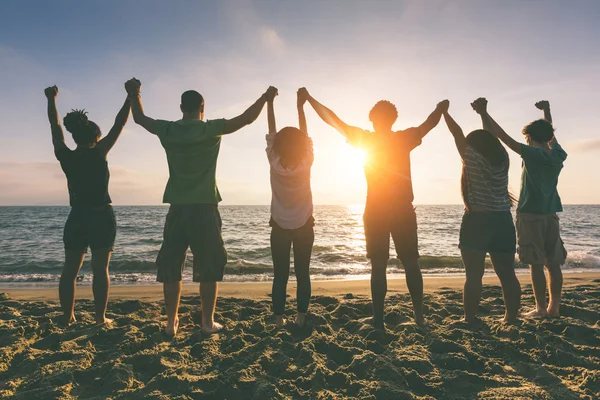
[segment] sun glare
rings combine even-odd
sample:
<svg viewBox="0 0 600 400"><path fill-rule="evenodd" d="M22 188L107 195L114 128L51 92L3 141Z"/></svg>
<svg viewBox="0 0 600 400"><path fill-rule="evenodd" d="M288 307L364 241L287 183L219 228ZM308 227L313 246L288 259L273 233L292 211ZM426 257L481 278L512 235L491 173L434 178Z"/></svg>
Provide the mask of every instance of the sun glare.
<svg viewBox="0 0 600 400"><path fill-rule="evenodd" d="M365 164L367 159L367 155L365 151L360 149L355 148L348 145L349 146L343 146L340 150L339 157L344 163L349 164L357 164L361 166Z"/></svg>

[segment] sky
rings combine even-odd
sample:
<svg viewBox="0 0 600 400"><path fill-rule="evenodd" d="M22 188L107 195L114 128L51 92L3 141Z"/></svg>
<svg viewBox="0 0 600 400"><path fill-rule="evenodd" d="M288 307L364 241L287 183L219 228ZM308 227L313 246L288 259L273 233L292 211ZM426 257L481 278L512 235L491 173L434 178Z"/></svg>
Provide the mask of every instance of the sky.
<svg viewBox="0 0 600 400"><path fill-rule="evenodd" d="M450 99L450 112L466 133L481 127L481 121L468 104L478 96L488 97L490 114L514 137L522 141L521 127L542 116L533 103L544 98L550 101L557 137L569 155L560 179L559 192L565 204L600 204L600 113L597 108L600 79L600 1L527 1L455 0L361 1L341 0L319 1L127 1L0 1L0 205L68 205L66 179L54 157L43 89L55 83L59 88L58 107L61 118L72 108L84 108L106 134L126 96L122 84L133 75L142 81L142 96L146 114L154 118L178 120L180 93L193 88L204 95L206 119L235 117L253 103L271 84L279 88L275 109L278 127L297 126L296 90L304 85L315 98L331 108L348 124L371 129L367 114L376 101L386 99L396 104L399 114L396 130L421 124L441 99ZM157 138L129 120L122 136L109 155L111 197L116 205L160 204L168 173L165 154ZM264 151L267 126L266 108L255 123L223 139L216 173L224 204L270 204L269 167ZM359 154L348 146L341 135L318 118L307 105L308 128L316 149L312 174L313 197L316 204L364 204L366 185ZM460 204L461 161L443 120L411 155L415 204ZM511 154L510 188L517 194L520 183L520 160ZM67 143L73 147L71 135L65 131Z"/></svg>

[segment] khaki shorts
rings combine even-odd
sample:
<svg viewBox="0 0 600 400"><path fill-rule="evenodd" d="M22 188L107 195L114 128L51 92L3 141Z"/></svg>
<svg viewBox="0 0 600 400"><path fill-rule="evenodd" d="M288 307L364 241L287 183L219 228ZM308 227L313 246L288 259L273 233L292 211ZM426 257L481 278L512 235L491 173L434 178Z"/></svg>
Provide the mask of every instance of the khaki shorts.
<svg viewBox="0 0 600 400"><path fill-rule="evenodd" d="M521 263L525 264L546 265L564 265L567 256L567 253L560 235L559 218L555 213L551 214L539 214L517 213L516 223L518 248L517 250Z"/></svg>

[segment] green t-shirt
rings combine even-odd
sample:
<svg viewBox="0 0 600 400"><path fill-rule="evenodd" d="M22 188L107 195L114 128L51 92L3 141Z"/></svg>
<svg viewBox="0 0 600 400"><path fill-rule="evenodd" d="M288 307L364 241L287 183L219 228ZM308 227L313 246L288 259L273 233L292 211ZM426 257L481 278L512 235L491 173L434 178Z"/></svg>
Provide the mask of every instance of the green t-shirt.
<svg viewBox="0 0 600 400"><path fill-rule="evenodd" d="M521 154L523 161L521 185L519 202L517 212L539 214L548 214L563 211L560 197L557 190L558 178L563 166L563 162L567 159L567 154L556 141L552 144L550 152L537 148L521 144Z"/></svg>
<svg viewBox="0 0 600 400"><path fill-rule="evenodd" d="M178 204L197 204L202 203L217 204L222 200L216 184L216 167L225 120L223 119L205 121L197 120L183 120L173 121L155 120L152 129L158 136L166 152L170 175L163 198L163 203Z"/></svg>

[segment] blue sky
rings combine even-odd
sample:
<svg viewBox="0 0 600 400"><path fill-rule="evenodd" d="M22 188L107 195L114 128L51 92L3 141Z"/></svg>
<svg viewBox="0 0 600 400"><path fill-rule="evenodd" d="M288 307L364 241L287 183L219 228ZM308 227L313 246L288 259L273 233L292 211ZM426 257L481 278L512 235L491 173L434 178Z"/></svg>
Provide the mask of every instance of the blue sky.
<svg viewBox="0 0 600 400"><path fill-rule="evenodd" d="M166 119L179 119L179 96L183 90L194 88L206 97L206 118L232 117L245 110L271 83L281 90L275 105L279 127L296 124L295 90L302 85L347 122L369 129L368 112L376 100L389 99L399 108L398 130L421 123L441 99L449 98L451 113L467 133L481 125L468 103L480 95L489 98L491 115L511 134L519 139L522 126L541 115L532 103L543 98L550 100L559 139L569 154L559 188L565 203L600 203L600 149L598 97L600 90L600 2L596 1L303 1L237 1L216 2L100 1L78 2L10 1L0 2L0 204L68 204L66 181L53 155L45 109L44 86L59 85L58 107L62 117L72 108L85 108L106 133L125 96L123 82L133 75L143 81L143 99L148 116ZM109 156L112 178L110 190L115 204L159 204L167 177L166 159L158 140L130 121L120 141ZM217 175L225 204L268 204L270 200L268 166L264 152L266 110L255 124L223 140ZM366 189L361 166L343 138L307 108L309 131L315 142L316 158L313 170L313 193L317 204L363 203ZM460 161L443 121L412 155L415 202L433 204L460 203ZM518 193L520 170L518 157L512 157L511 188Z"/></svg>

